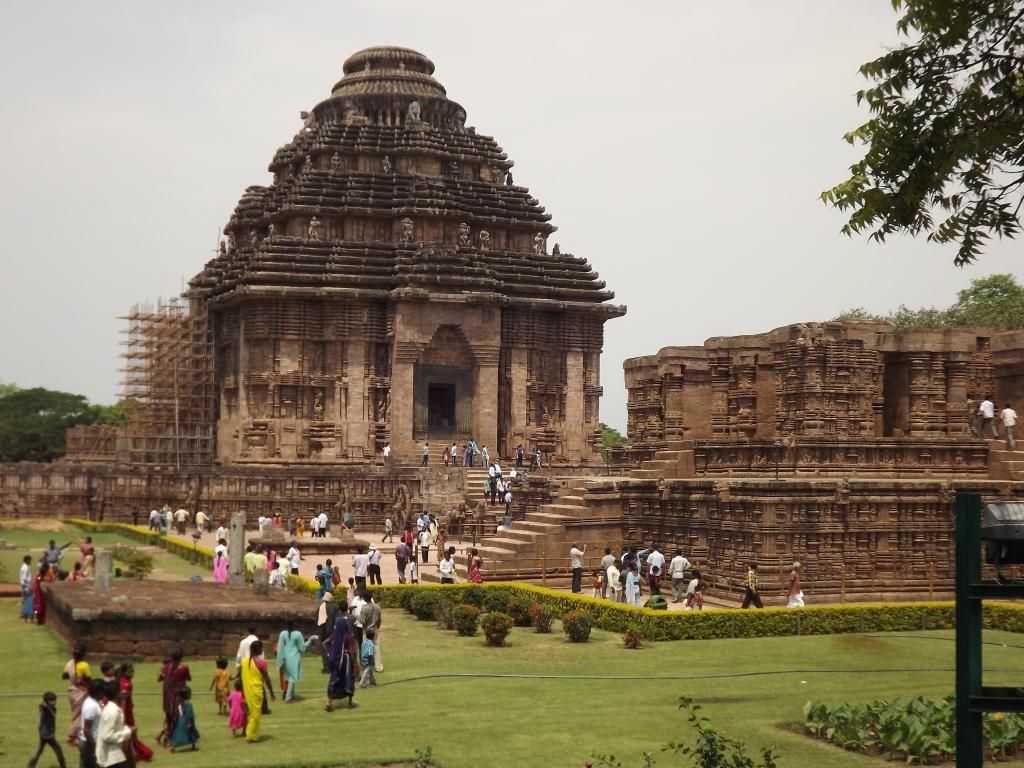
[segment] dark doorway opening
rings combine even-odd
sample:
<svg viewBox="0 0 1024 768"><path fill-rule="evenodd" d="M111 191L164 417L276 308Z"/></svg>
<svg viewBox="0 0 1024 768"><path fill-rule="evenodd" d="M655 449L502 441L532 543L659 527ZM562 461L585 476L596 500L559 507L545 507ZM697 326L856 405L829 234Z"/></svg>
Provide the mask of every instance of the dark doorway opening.
<svg viewBox="0 0 1024 768"><path fill-rule="evenodd" d="M427 405L428 409L428 433L430 438L447 438L453 436L455 431L456 415L456 389L454 384L429 384L428 389Z"/></svg>

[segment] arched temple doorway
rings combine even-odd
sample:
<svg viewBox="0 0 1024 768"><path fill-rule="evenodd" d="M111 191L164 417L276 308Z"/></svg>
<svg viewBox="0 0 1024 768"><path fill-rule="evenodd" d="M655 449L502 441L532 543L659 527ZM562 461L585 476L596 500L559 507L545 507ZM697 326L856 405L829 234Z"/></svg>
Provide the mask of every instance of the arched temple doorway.
<svg viewBox="0 0 1024 768"><path fill-rule="evenodd" d="M472 436L475 369L475 359L461 329L453 325L442 325L437 330L417 361L414 371L413 440L467 440Z"/></svg>

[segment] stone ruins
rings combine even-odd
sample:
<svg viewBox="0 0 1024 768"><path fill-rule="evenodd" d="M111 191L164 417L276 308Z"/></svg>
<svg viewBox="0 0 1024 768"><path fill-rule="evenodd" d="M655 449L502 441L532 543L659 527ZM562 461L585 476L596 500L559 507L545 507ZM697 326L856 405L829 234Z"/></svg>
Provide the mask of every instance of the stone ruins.
<svg viewBox="0 0 1024 768"><path fill-rule="evenodd" d="M604 322L625 313L587 262L552 243L551 216L511 175L512 162L493 139L466 125L467 112L447 96L426 56L404 48L378 47L352 54L330 96L302 115L303 127L270 161L271 183L247 188L224 229L225 239L182 297L154 307L135 307L126 318L125 393L137 405L125 430L84 426L68 431L68 455L61 463L0 466L0 504L33 515L60 513L125 520L131 509L184 504L220 517L327 513L334 521L349 509L365 530L391 514L400 524L424 508L459 527L480 520L478 474L439 465L443 445L476 441L507 461L517 445L541 450L546 468L516 485L512 529L479 541L489 578L565 578L567 542L591 542L589 568L609 546L658 542L665 551L680 549L708 575L714 597L739 595L747 562L758 561L766 585L796 559L804 564L806 589L815 601L949 595L952 584L952 498L957 490L977 490L989 498L1024 499L1024 460L971 431L980 399L1024 403L1024 333L978 328L900 333L880 322L795 324L758 335L710 338L703 346L672 347L624 362L629 443L602 455L598 409ZM422 444L430 444L430 466L418 467ZM380 450L390 442L393 461L383 464Z"/></svg>

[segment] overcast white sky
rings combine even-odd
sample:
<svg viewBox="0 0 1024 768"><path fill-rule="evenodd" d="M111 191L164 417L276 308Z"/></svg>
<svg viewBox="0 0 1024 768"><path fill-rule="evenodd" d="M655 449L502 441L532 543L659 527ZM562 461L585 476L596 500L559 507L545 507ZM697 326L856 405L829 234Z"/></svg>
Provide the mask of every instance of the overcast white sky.
<svg viewBox="0 0 1024 768"><path fill-rule="evenodd" d="M605 2L154 2L87 2L4 2L0 8L0 116L2 261L0 380L82 393L96 402L114 402L119 390L119 319L134 302L175 295L213 253L217 235L246 185L268 183L267 163L300 126L299 113L328 95L347 55L369 45L395 44L416 48L435 61L437 76L480 132L494 136L516 163L514 174L553 214L562 249L587 257L630 311L606 326L602 420L621 428L626 421L621 361L672 344L699 344L708 336L758 332L792 322L827 319L854 305L882 312L899 305L948 305L969 280L999 271L1021 275L1020 242L997 243L976 267L954 268L953 250L900 238L883 247L837 234L844 218L818 201L818 192L840 180L856 155L840 138L866 117L852 95L862 84L856 68L897 41L890 0Z"/></svg>

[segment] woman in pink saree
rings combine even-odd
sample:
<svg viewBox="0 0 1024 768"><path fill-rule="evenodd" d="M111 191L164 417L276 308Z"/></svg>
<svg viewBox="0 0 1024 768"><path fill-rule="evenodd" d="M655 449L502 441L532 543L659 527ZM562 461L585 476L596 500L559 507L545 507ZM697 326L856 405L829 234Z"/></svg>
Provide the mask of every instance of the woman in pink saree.
<svg viewBox="0 0 1024 768"><path fill-rule="evenodd" d="M228 579L228 560L226 540L222 538L218 542L214 555L213 564L213 580L218 583L225 583Z"/></svg>

